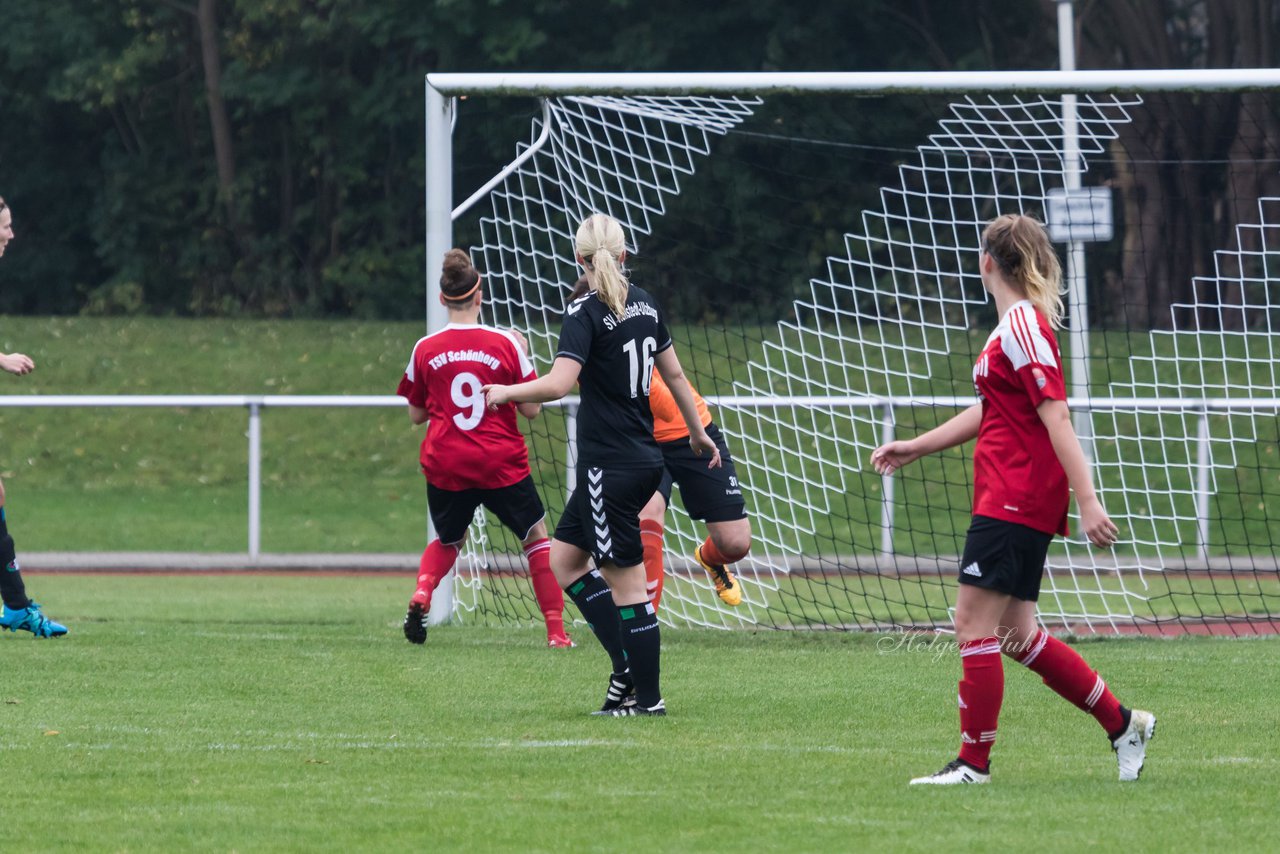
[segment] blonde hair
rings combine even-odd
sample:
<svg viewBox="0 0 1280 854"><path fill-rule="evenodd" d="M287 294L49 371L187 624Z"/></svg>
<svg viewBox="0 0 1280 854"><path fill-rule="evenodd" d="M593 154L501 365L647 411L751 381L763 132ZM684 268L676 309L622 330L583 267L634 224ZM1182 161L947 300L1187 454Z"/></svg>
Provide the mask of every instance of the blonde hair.
<svg viewBox="0 0 1280 854"><path fill-rule="evenodd" d="M608 308L621 318L624 312L629 284L622 269L620 260L625 251L625 237L621 224L606 214L596 213L584 220L577 230L575 238L576 254L586 262L587 274L593 288Z"/></svg>
<svg viewBox="0 0 1280 854"><path fill-rule="evenodd" d="M1064 311L1062 296L1062 270L1061 263L1042 224L1033 217L1020 214L1005 214L989 223L982 233L982 249L990 255L1003 276L1022 291L1055 329L1060 327Z"/></svg>

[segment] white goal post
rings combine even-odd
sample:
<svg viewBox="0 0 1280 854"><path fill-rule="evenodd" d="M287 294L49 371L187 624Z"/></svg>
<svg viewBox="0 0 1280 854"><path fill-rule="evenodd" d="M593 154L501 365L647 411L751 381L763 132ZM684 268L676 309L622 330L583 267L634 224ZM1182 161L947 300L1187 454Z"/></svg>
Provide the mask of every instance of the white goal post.
<svg viewBox="0 0 1280 854"><path fill-rule="evenodd" d="M556 213L583 214L601 197L618 206L630 234L645 234L715 137L737 129L763 98L822 94L962 96L960 103L920 151L916 172L943 171L930 158L1008 149L1007 132L1042 162L1013 178L1018 188L1006 199L1044 198L1046 188L1081 188L1081 164L1104 153L1145 93L1280 91L1280 68L1110 71L552 74L429 74L426 78L426 308L428 332L444 324L435 264L454 244L453 221L476 206L493 205L480 216L491 231L503 231L546 193L558 194ZM1098 460L1103 491L1135 528L1133 556L1100 562L1076 541L1051 561L1047 586L1057 603L1042 610L1070 627L1122 631L1139 618L1134 604L1143 601L1146 577L1197 553L1208 559L1208 499L1218 473L1236 465L1236 446L1257 438L1254 420L1273 412L1277 394L1275 361L1270 380L1233 380L1235 340L1201 344L1193 328L1149 333L1160 346L1132 357L1148 371L1110 378L1107 392L1090 391L1090 354L1083 288L1083 250L1068 249L1068 376L1081 437L1109 443L1110 455ZM849 380L879 367L902 382L894 399L933 400L906 357L898 369L890 344L865 332L868 317L838 309L848 292L867 290L867 263L855 254L827 259L828 271L814 270L810 296L796 307L832 318L835 335L797 319L779 322L779 335L734 393L758 398L784 385L807 402L800 412L774 416L783 407L725 407L761 516L776 529L808 525L828 511L827 498L851 490L867 446L893 430L893 412L835 402L852 395L866 402L879 392ZM515 161L459 205L454 200L452 135L457 97L485 95L543 98L543 112ZM573 259L563 226L535 223L533 245L508 246L486 237L478 264L529 300L494 306L503 324L521 326L556 310L555 289L573 282L549 280L538 265ZM744 562L745 577L762 593L736 611L674 597L665 619L712 627L785 622L763 617L803 546L765 541L765 550ZM839 458L817 477L769 469L778 446L766 438L782 428L831 437ZM970 309L985 299L961 279L956 291L936 300L946 310L958 308L961 318L900 333L899 350L935 363L947 347L927 338L965 330ZM574 169L643 161L644 175L632 176L634 199L624 191L595 198L572 187ZM922 220L926 229L947 233L909 246L958 256L977 223L953 213L950 223ZM822 624L854 627L946 622L908 608L902 616L817 617ZM1136 440L1191 453L1186 472L1151 474L1174 463L1124 454ZM881 557L894 554L892 524L893 482L885 480L879 500L890 509L878 544ZM433 601L432 622L445 621L458 610L450 575ZM1224 365L1221 383L1203 371L1193 377L1183 363L1216 359ZM1163 489L1176 493L1170 510L1156 511L1148 496ZM1249 413L1227 416L1225 436L1211 435L1210 412ZM1242 240L1239 248L1224 245L1218 254L1235 252L1242 267L1257 260ZM851 213L846 240L876 243L874 235L858 233L856 211ZM904 284L894 284L886 298L927 299ZM999 190L957 190L962 202L972 195L1001 199ZM857 366L840 349L850 344L871 362ZM889 269L895 279L921 273L914 263ZM480 558L458 570L478 585ZM1265 239L1272 199L1258 199ZM1243 343L1245 358L1254 358L1259 338ZM1242 394L1257 399L1249 407L1233 407ZM1267 282L1261 312L1273 310ZM1128 572L1139 578L1138 590L1127 585Z"/></svg>

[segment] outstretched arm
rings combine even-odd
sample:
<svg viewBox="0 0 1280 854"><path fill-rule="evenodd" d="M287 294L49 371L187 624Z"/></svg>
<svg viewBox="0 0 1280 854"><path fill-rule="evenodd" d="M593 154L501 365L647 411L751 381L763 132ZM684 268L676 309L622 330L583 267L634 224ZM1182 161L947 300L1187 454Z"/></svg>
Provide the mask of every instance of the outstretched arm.
<svg viewBox="0 0 1280 854"><path fill-rule="evenodd" d="M711 453L707 468L715 468L721 465L720 452L714 441L708 436L699 416L694 398L673 346L656 355L655 360L656 367L671 393L674 400L689 431L690 445L696 454Z"/></svg>
<svg viewBox="0 0 1280 854"><path fill-rule="evenodd" d="M1070 486L1075 495L1081 518L1081 526L1088 539L1096 546L1105 548L1115 544L1118 534L1118 528L1110 519L1097 496L1092 481L1090 468L1074 430L1067 405L1064 401L1047 399L1038 406L1037 413L1046 427L1056 455L1067 475Z"/></svg>
<svg viewBox="0 0 1280 854"><path fill-rule="evenodd" d="M540 413L541 407L541 403L517 403L517 411L527 419L531 420L537 417ZM529 344L527 338L517 329L513 327L509 331L511 335L515 338L526 358L530 357L531 353Z"/></svg>
<svg viewBox="0 0 1280 854"><path fill-rule="evenodd" d="M871 464L880 475L890 474L921 457L968 442L977 436L982 418L982 404L977 403L935 428L910 440L898 440L887 443L876 449L871 456Z"/></svg>
<svg viewBox="0 0 1280 854"><path fill-rule="evenodd" d="M538 404L561 399L572 389L580 374L582 365L574 359L559 356L553 364L552 369L546 375L530 381L513 385L504 385L496 384L483 386L489 408L494 409L508 402Z"/></svg>

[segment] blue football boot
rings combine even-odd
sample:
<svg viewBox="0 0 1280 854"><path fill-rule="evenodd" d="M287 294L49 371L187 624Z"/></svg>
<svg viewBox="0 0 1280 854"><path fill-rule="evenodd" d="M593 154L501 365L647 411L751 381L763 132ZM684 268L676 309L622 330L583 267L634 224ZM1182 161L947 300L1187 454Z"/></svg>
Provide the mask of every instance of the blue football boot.
<svg viewBox="0 0 1280 854"><path fill-rule="evenodd" d="M36 602L32 601L25 609L12 609L5 605L0 620L0 627L12 631L25 630L40 638L60 637L67 634L68 628L48 618L41 612L40 607Z"/></svg>

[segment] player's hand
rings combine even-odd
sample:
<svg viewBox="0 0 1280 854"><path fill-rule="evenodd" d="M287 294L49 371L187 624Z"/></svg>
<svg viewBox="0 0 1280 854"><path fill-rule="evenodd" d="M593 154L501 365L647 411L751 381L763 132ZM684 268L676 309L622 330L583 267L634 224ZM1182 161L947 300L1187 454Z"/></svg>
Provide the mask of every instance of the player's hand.
<svg viewBox="0 0 1280 854"><path fill-rule="evenodd" d="M722 463L719 448L704 430L699 436L690 435L690 445L695 455L702 457L705 453L710 453L710 458L708 462L708 469L721 467Z"/></svg>
<svg viewBox="0 0 1280 854"><path fill-rule="evenodd" d="M923 456L916 448L913 440L897 440L881 446L872 453L870 461L874 469L881 475L891 475L897 470Z"/></svg>
<svg viewBox="0 0 1280 854"><path fill-rule="evenodd" d="M1089 541L1094 545L1100 548L1110 548L1118 539L1118 527L1112 522L1096 496L1078 502L1081 518L1081 527Z"/></svg>
<svg viewBox="0 0 1280 854"><path fill-rule="evenodd" d="M491 410L496 410L503 405L511 401L509 394L510 386L495 384L481 386L482 390L485 394L487 406Z"/></svg>
<svg viewBox="0 0 1280 854"><path fill-rule="evenodd" d="M530 356L530 350L528 342L525 336L519 331L513 328L512 327L509 331L512 336L515 337L521 348L526 356Z"/></svg>
<svg viewBox="0 0 1280 854"><path fill-rule="evenodd" d="M31 372L34 368L34 363L31 358L23 354L14 353L6 355L0 355L0 368L7 372L17 375L24 375Z"/></svg>

